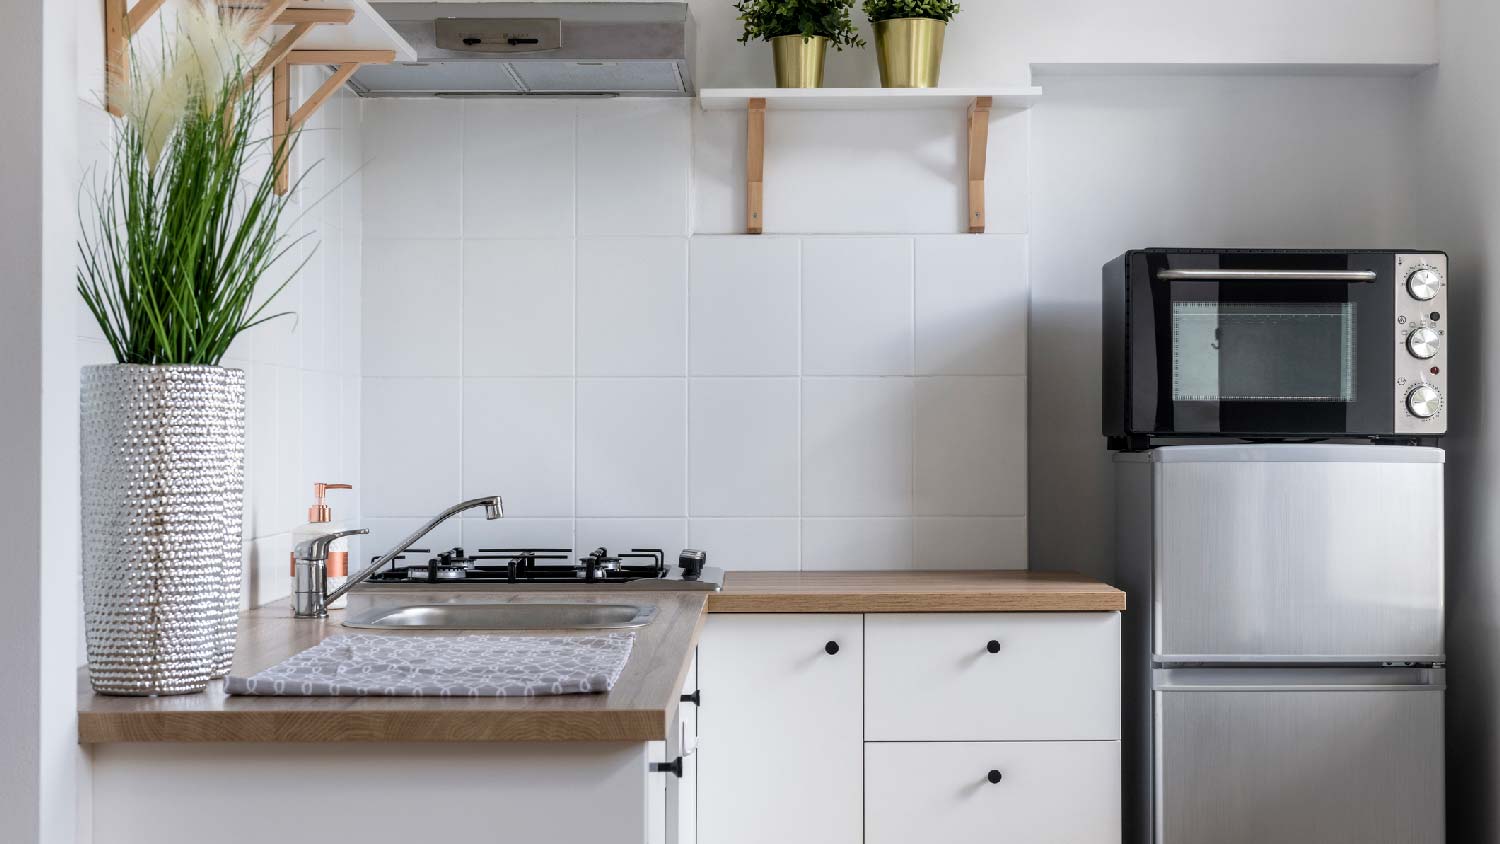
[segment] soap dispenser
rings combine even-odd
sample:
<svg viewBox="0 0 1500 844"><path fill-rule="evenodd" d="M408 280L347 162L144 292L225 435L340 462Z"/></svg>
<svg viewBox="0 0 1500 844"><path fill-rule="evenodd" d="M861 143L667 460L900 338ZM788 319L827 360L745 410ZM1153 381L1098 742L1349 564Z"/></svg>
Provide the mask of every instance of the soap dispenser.
<svg viewBox="0 0 1500 844"><path fill-rule="evenodd" d="M353 490L350 484L318 482L314 484L315 501L308 509L309 522L292 531L291 542L294 550L300 543L346 529L341 523L334 522L331 509L326 502L326 491L336 489ZM346 583L349 572L348 539L340 538L329 545L327 560L327 588L330 593ZM342 595L338 600L329 605L328 609L342 609L347 603ZM293 594L296 590L295 581L296 560L293 552L292 559Z"/></svg>

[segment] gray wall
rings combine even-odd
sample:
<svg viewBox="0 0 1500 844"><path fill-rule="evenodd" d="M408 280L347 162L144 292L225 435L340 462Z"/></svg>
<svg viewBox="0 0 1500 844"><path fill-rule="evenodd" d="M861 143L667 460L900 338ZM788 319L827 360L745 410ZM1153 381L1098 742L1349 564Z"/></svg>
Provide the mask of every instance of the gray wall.
<svg viewBox="0 0 1500 844"><path fill-rule="evenodd" d="M1385 247L1405 243L1410 197L1412 79L1399 77L1223 76L1113 77L1041 77L1045 95L1033 113L1033 195L1030 342L1030 542L1032 567L1112 577L1113 524L1109 460L1100 431L1099 267L1128 248L1155 246Z"/></svg>
<svg viewBox="0 0 1500 844"><path fill-rule="evenodd" d="M1500 598L1500 569L1495 558L1500 535L1494 505L1500 485L1500 453L1495 444L1497 421L1489 415L1491 390L1500 389L1500 348L1484 330L1500 320L1500 299L1488 292L1500 260L1500 106L1495 87L1500 77L1500 54L1495 51L1495 35L1500 32L1500 7L1491 0L1445 0L1441 5L1442 66L1419 78L1415 96L1419 182L1415 202L1417 228L1423 240L1449 250L1451 259L1453 330L1450 434L1445 443L1448 453L1448 652L1449 656L1448 745L1449 841L1500 842L1500 734L1495 713L1500 712L1500 625L1494 603Z"/></svg>

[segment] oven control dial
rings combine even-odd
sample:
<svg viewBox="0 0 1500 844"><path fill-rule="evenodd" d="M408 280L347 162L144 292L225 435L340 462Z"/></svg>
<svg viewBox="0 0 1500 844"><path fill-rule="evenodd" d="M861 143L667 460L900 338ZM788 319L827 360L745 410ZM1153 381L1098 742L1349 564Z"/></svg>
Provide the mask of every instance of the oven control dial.
<svg viewBox="0 0 1500 844"><path fill-rule="evenodd" d="M1438 354L1441 344L1441 338L1437 331L1427 326L1422 326L1414 329L1409 333L1406 339L1406 346L1410 354L1416 358L1426 360L1434 357Z"/></svg>
<svg viewBox="0 0 1500 844"><path fill-rule="evenodd" d="M1443 279L1441 272L1434 268L1428 267L1421 267L1411 273L1407 279L1406 286L1411 296L1420 301L1427 301L1436 297L1442 285Z"/></svg>
<svg viewBox="0 0 1500 844"><path fill-rule="evenodd" d="M1413 388L1408 394L1406 400L1407 408L1413 416L1423 419L1428 419L1437 415L1441 405L1441 395L1437 389L1425 384Z"/></svg>

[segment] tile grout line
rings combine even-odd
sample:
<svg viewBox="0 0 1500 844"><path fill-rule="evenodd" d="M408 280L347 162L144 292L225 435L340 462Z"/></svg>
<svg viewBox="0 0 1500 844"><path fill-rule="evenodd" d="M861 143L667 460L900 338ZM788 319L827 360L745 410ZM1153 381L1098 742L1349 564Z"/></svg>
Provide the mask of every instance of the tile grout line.
<svg viewBox="0 0 1500 844"><path fill-rule="evenodd" d="M909 533L909 555L906 566L911 569L917 568L916 533L916 500L918 436L916 419L917 409L917 366L916 362L917 300L916 290L917 280L917 240L914 236L909 242L910 253L909 262L909 297L910 309L909 316L910 338L910 384L908 405L910 440L910 454L907 514Z"/></svg>
<svg viewBox="0 0 1500 844"><path fill-rule="evenodd" d="M469 102L460 101L459 106L460 114L458 140L460 165L458 206L459 214L458 267L458 352L458 494L455 500L462 500L465 487L464 471L465 467L465 397L467 385L465 378L466 364L464 323L466 296L465 292L466 270L466 245L463 238L466 232L465 193L465 172L467 165L466 137L469 114ZM464 519L459 519L459 539L461 543L468 544L467 530Z"/></svg>
<svg viewBox="0 0 1500 844"><path fill-rule="evenodd" d="M797 571L805 570L805 529L803 452L805 403L804 396L805 384L803 350L804 310L803 306L804 262L804 238L797 238L796 306L797 312L796 354L797 388L797 451L796 455L797 477Z"/></svg>
<svg viewBox="0 0 1500 844"><path fill-rule="evenodd" d="M578 442L579 438L579 338L578 333L579 219L579 147L580 109L576 103L571 106L573 128L572 135L572 216L571 247L572 265L570 274L572 330L572 424L572 505L569 523L569 546L576 549L578 540L579 498Z"/></svg>

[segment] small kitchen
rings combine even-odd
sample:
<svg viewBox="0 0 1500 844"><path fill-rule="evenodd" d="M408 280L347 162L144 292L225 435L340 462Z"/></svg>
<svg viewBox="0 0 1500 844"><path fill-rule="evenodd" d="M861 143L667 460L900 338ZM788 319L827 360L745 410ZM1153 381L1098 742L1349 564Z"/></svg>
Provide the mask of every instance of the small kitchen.
<svg viewBox="0 0 1500 844"><path fill-rule="evenodd" d="M481 2L24 0L40 52L6 60L38 93L0 187L39 181L3 208L39 234L5 236L37 299L7 316L17 394L4 457L19 469L10 518L49 561L5 599L7 668L27 702L0 721L19 782L0 794L0 839L101 844L441 838L678 844L969 842L1500 842L1494 707L1487 498L1495 487L1483 402L1500 177L1490 146L1500 113L1488 91L1500 14L1476 0L1273 0L1252 4L890 0Z"/></svg>

